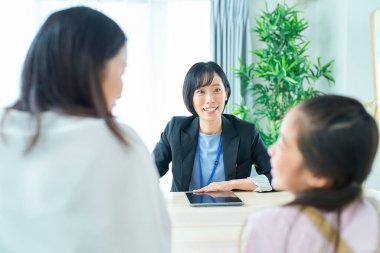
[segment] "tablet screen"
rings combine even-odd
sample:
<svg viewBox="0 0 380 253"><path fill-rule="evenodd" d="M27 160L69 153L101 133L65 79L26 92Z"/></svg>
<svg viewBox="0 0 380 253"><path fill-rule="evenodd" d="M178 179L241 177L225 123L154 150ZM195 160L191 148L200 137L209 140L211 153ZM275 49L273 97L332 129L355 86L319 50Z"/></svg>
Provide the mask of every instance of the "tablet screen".
<svg viewBox="0 0 380 253"><path fill-rule="evenodd" d="M242 205L244 204L240 198L236 196L234 192L230 191L225 191L223 192L218 192L200 193L186 192L186 195L188 200L190 204L190 206L219 206Z"/></svg>

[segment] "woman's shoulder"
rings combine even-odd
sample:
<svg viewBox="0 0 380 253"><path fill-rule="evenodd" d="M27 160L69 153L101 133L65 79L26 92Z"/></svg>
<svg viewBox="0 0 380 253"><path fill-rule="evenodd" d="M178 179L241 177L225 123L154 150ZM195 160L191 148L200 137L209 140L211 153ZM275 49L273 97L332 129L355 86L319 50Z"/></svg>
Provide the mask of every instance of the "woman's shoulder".
<svg viewBox="0 0 380 253"><path fill-rule="evenodd" d="M194 116L173 116L169 122L169 123L176 124L183 124L190 123L196 119L198 117Z"/></svg>
<svg viewBox="0 0 380 253"><path fill-rule="evenodd" d="M198 124L198 117L194 116L173 116L169 122L167 123L166 127L169 131L173 131L173 129L180 130L180 129L184 129L190 126L195 123Z"/></svg>
<svg viewBox="0 0 380 253"><path fill-rule="evenodd" d="M254 123L243 120L233 115L229 114L223 114L222 117L223 117L225 121L229 122L234 128L238 130L238 132L244 132L242 133L252 132L256 133L257 131L257 129Z"/></svg>

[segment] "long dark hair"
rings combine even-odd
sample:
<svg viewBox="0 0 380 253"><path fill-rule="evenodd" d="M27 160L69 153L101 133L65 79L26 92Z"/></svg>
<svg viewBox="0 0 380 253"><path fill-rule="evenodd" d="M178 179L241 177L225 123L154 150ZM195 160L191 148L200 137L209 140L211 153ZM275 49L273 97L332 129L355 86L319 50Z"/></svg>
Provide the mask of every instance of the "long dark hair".
<svg viewBox="0 0 380 253"><path fill-rule="evenodd" d="M360 187L369 174L376 152L378 144L378 130L375 120L370 116L361 103L354 99L342 96L328 95L314 98L300 104L298 108L300 110L302 119L298 120L298 146L304 158L305 165L317 176L323 176L332 179L332 185L329 189L312 190L301 193L297 195L295 200L290 204L296 204L312 206L324 210L338 210L342 207L360 196L362 191Z"/></svg>
<svg viewBox="0 0 380 253"><path fill-rule="evenodd" d="M112 132L122 143L127 144L120 129L115 122L112 115L107 109L106 103L102 90L101 84L106 63L117 54L126 43L126 36L119 26L110 18L98 11L87 7L75 7L56 12L49 16L36 35L29 49L23 66L21 82L21 95L17 102L10 109L16 109L29 112L33 115L36 121L36 131L27 150L31 149L36 143L40 134L41 113L49 110L71 115L86 116L103 118Z"/></svg>

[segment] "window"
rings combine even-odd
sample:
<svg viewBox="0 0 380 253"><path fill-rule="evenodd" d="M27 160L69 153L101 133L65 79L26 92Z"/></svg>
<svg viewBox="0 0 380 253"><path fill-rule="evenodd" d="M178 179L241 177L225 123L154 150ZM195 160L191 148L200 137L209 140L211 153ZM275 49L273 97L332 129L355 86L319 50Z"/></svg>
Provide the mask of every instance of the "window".
<svg viewBox="0 0 380 253"><path fill-rule="evenodd" d="M0 26L3 36L0 42L1 68L2 81L0 85L0 106L5 106L15 101L19 94L20 73L22 64L29 46L40 25L44 22L48 15L57 10L78 5L84 5L100 10L115 20L124 30L128 36L127 49L127 66L124 78L124 87L122 97L114 108L114 114L123 122L127 123L135 129L151 151L159 139L160 134L171 117L177 115L189 115L182 101L182 86L185 75L190 66L196 62L210 60L210 0L154 0L98 1L18 0L10 2L0 9ZM162 186L165 191L170 189L171 174L162 180Z"/></svg>

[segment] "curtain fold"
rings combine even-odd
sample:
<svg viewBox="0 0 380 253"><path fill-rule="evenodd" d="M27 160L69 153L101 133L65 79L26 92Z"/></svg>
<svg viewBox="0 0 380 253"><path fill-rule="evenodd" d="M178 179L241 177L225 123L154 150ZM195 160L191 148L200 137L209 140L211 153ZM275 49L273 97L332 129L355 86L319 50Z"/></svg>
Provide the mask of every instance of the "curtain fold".
<svg viewBox="0 0 380 253"><path fill-rule="evenodd" d="M248 0L211 0L211 53L212 59L222 67L226 74L231 86L231 94L228 105L240 104L241 95L241 85L239 77L237 77L233 70L235 68L239 68L239 60L244 63L251 62L252 58L249 52L252 50L250 33L251 31L249 17L248 4ZM225 112L229 113L233 110L227 105Z"/></svg>

